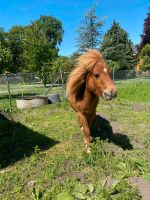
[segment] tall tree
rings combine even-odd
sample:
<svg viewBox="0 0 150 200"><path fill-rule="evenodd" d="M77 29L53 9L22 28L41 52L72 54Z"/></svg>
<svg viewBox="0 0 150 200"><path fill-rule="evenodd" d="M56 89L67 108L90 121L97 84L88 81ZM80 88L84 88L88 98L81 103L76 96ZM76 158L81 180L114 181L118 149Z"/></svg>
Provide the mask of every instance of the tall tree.
<svg viewBox="0 0 150 200"><path fill-rule="evenodd" d="M103 41L101 45L100 50L108 63L112 68L119 69L133 69L135 65L136 61L133 50L133 45L131 41L128 37L129 37L127 32L119 26L121 25L115 21L114 21L111 27L104 36Z"/></svg>
<svg viewBox="0 0 150 200"><path fill-rule="evenodd" d="M1 26L0 28L0 41L1 47L7 47L6 33L5 32L3 28Z"/></svg>
<svg viewBox="0 0 150 200"><path fill-rule="evenodd" d="M11 71L12 57L9 47L8 47L6 34L3 28L0 28L0 73L4 73L6 71Z"/></svg>
<svg viewBox="0 0 150 200"><path fill-rule="evenodd" d="M96 15L96 11L95 6L91 8L84 17L84 19L81 23L83 24L77 29L77 33L78 35L76 40L77 46L79 51L83 51L87 48L92 48L90 49L96 48L100 45L102 33L103 33L102 30L103 21L98 19L98 17Z"/></svg>
<svg viewBox="0 0 150 200"><path fill-rule="evenodd" d="M40 71L42 67L44 62L48 62L52 61L53 58L57 56L58 52L58 46L61 42L62 40L63 32L62 25L60 21L53 17L47 16L41 16L39 20L34 21L30 26L29 25L25 32L24 43L24 57L26 61L27 68L31 71Z"/></svg>
<svg viewBox="0 0 150 200"><path fill-rule="evenodd" d="M62 40L63 32L61 21L60 21L53 17L49 16L41 16L40 19L39 19L34 22L29 26L28 27L25 32L24 43L24 58L26 62L26 70L30 71L39 72L45 83L46 79L45 76L48 71L51 67L51 63L58 55L59 48L58 47Z"/></svg>
<svg viewBox="0 0 150 200"><path fill-rule="evenodd" d="M11 69L12 56L10 51L7 47L3 47L0 43L0 74L6 72L4 71L9 71L10 72L11 71L10 67Z"/></svg>
<svg viewBox="0 0 150 200"><path fill-rule="evenodd" d="M149 13L148 11L147 16L145 20L144 21L144 25L143 34L141 36L142 39L140 45L140 49L142 49L146 44L150 44L150 7L149 9Z"/></svg>
<svg viewBox="0 0 150 200"><path fill-rule="evenodd" d="M20 26L13 26L9 31L7 34L8 42L9 47L12 55L12 67L11 71L14 72L22 71L24 67L25 61L24 63L23 54L23 42L25 30L26 27Z"/></svg>

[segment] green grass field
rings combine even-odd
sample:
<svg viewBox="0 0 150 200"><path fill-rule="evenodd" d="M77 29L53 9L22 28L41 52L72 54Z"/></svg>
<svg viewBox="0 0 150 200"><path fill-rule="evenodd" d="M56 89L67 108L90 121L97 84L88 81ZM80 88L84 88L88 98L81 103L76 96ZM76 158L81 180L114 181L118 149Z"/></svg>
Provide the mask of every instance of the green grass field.
<svg viewBox="0 0 150 200"><path fill-rule="evenodd" d="M134 82L127 81L123 82L117 82L118 92L118 97L114 100L106 102L101 99L97 109L100 121L101 129L99 133L92 129L92 134L96 137L92 144L92 155L86 155L83 142L83 137L80 131L75 114L70 107L67 101L62 101L61 103L49 105L35 109L30 110L20 111L15 108L15 102L13 99L14 110L11 114L7 112L8 101L5 97L1 100L0 105L2 109L0 116L0 199L5 200L25 200L29 199L56 200L79 200L83 199L90 200L135 200L142 199L137 188L131 184L130 178L140 176L145 180L150 180L150 103L150 81ZM113 181L113 185L109 183Z"/></svg>

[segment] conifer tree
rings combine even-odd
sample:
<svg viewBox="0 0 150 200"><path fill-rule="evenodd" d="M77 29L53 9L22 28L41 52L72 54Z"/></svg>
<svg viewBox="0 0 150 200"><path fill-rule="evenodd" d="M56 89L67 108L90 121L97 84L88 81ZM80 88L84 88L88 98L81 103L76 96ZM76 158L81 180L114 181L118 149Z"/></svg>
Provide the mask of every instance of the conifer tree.
<svg viewBox="0 0 150 200"><path fill-rule="evenodd" d="M77 30L78 35L76 39L77 45L76 45L79 51L81 51L81 52L88 48L92 48L90 49L96 48L100 45L102 33L102 29L103 21L98 19L98 18L95 13L96 11L95 6L91 8L84 17L84 21L83 19L82 24Z"/></svg>
<svg viewBox="0 0 150 200"><path fill-rule="evenodd" d="M111 67L117 69L133 69L135 65L136 61L134 55L133 49L133 45L131 41L128 37L128 33L123 29L120 26L116 21L114 21L111 27L104 36L103 41L101 45L100 50L102 53L104 57L110 66Z"/></svg>

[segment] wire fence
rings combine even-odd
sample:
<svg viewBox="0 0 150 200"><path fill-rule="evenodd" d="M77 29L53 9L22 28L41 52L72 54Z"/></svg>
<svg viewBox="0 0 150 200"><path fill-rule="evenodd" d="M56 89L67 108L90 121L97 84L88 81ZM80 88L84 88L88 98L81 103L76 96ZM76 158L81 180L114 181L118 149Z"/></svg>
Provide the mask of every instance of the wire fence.
<svg viewBox="0 0 150 200"><path fill-rule="evenodd" d="M56 73L48 73L43 76L37 73L31 73L5 74L1 74L0 77L0 109L6 109L11 108L16 106L15 103L16 98L22 96L44 95L48 95L58 93L62 99L63 98L66 97L66 84L69 73L70 72L62 72L60 69L60 72ZM143 81L147 80L150 81L150 70L141 71L137 72L134 70L116 70L118 71L113 70L110 75L113 80L117 83L117 82L138 81Z"/></svg>

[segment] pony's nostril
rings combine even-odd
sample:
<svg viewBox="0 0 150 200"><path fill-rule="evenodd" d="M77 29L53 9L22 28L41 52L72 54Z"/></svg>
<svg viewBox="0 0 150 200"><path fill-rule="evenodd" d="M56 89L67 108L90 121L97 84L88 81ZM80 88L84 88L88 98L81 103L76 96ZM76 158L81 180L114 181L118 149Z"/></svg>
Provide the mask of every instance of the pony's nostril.
<svg viewBox="0 0 150 200"><path fill-rule="evenodd" d="M104 99L106 100L110 100L114 98L116 98L117 94L117 92L115 91L106 91L108 92L104 92L103 95Z"/></svg>
<svg viewBox="0 0 150 200"><path fill-rule="evenodd" d="M111 96L110 93L106 92L104 92L104 96L106 97L110 97Z"/></svg>
<svg viewBox="0 0 150 200"><path fill-rule="evenodd" d="M117 92L116 91L114 92L115 91L111 92L111 96L114 98L118 97L117 96Z"/></svg>

